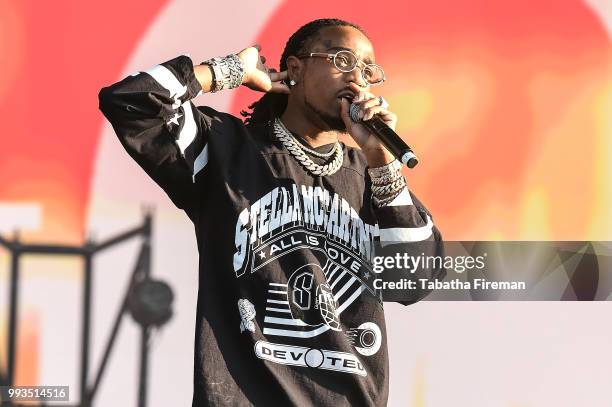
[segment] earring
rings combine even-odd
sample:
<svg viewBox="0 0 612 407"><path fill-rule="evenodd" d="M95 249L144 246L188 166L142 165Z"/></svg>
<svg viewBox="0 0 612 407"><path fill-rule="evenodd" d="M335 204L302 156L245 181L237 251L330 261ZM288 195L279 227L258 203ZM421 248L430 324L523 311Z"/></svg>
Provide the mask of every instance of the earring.
<svg viewBox="0 0 612 407"><path fill-rule="evenodd" d="M293 80L289 80L291 81L289 82L291 86L292 86L296 85L296 81L292 79Z"/></svg>

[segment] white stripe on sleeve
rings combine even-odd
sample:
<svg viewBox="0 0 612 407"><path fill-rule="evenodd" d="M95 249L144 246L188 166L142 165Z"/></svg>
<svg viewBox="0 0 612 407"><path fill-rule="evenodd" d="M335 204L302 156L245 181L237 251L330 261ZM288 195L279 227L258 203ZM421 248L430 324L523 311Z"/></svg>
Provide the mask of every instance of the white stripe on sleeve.
<svg viewBox="0 0 612 407"><path fill-rule="evenodd" d="M394 206L409 205L413 205L413 202L407 187L404 187L404 188L400 194L394 198L391 202L383 206Z"/></svg>
<svg viewBox="0 0 612 407"><path fill-rule="evenodd" d="M433 223L429 215L427 215L427 223L425 226L413 228L385 228L387 229L380 228L380 238L381 242L386 241L398 242L417 241L422 241L428 239L432 235Z"/></svg>
<svg viewBox="0 0 612 407"><path fill-rule="evenodd" d="M145 72L154 78L158 83L169 91L170 95L175 100L172 106L173 109L177 109L182 103L179 98L185 94L187 90L187 86L181 84L179 80L176 77L169 69L162 65L158 65Z"/></svg>
<svg viewBox="0 0 612 407"><path fill-rule="evenodd" d="M199 171L203 169L206 165L208 161L208 144L206 144L196 159L194 163L193 178L193 182L195 182L195 177Z"/></svg>
<svg viewBox="0 0 612 407"><path fill-rule="evenodd" d="M191 104L191 101L186 101L182 106L184 113L184 122L178 138L177 143L180 149L182 155L184 155L185 151L189 145L193 142L197 134L197 127L194 118Z"/></svg>

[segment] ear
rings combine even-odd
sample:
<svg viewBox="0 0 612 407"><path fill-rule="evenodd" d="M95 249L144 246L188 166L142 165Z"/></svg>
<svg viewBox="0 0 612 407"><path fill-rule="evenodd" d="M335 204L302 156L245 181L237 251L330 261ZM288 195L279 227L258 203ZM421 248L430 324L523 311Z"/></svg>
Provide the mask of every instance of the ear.
<svg viewBox="0 0 612 407"><path fill-rule="evenodd" d="M303 75L304 67L303 61L298 58L294 56L289 56L286 61L287 67L287 71L288 75L287 82L292 79L299 83L300 83Z"/></svg>

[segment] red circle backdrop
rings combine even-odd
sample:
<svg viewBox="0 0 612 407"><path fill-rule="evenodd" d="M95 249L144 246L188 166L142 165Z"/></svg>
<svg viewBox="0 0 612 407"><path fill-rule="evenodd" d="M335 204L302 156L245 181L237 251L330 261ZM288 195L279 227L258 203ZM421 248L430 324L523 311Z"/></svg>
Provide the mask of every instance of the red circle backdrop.
<svg viewBox="0 0 612 407"><path fill-rule="evenodd" d="M441 230L447 239L604 239L604 232L593 227L592 215L606 188L597 177L594 161L601 130L593 115L610 89L610 41L604 27L588 7L577 1L528 1L496 2L469 0L385 3L369 3L373 7L362 7L351 1L315 1L303 5L286 1L270 18L256 39L263 47L262 52L276 68L286 40L301 25L313 19L335 16L361 25L373 42L377 60L384 68L390 79L383 85L372 90L385 96L399 117L398 130L421 157L422 162L415 171L407 172L410 185L431 209ZM241 88L233 101L231 112L235 114L260 96Z"/></svg>
<svg viewBox="0 0 612 407"><path fill-rule="evenodd" d="M281 3L256 38L271 61L277 61L287 38L298 26L314 18L336 16L361 24L373 39L378 61L384 66L391 80L376 90L385 95L400 118L399 130L421 157L423 163L409 174L409 183L430 208L447 239L607 239L610 233L603 225L609 223L609 212L601 207L610 190L602 165L610 157L599 150L607 139L605 110L610 104L610 41L598 18L580 1L496 2L469 0L383 3L325 2L316 0L308 3L291 1ZM0 41L5 57L0 85L0 105L2 144L0 151L0 200L12 202L39 202L43 209L43 227L33 235L72 242L83 241L94 159L103 118L97 109L97 91L112 78L119 78L126 62L153 20L167 3L161 0L120 2L115 0L102 3L55 2L51 3L2 2L0 17L3 34ZM235 93L230 111L236 114L258 96L243 88Z"/></svg>

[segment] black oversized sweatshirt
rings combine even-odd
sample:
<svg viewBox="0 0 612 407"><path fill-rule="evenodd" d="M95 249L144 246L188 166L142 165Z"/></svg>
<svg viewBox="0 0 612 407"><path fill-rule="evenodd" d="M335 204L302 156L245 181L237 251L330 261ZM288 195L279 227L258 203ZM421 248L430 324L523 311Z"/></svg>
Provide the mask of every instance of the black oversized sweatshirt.
<svg viewBox="0 0 612 407"><path fill-rule="evenodd" d="M373 274L367 264L371 241L416 241L441 239L430 214L407 188L389 206L373 206L366 161L362 151L342 144L344 163L336 173L326 176L311 176L275 138L270 123L246 125L239 118L204 105L196 107L191 100L202 92L189 56L181 56L129 77L99 91L100 107L128 153L189 217L195 225L200 260L195 345L193 406L385 406L388 398L388 359L383 305L372 289ZM329 145L316 148L322 152L331 149Z"/></svg>

